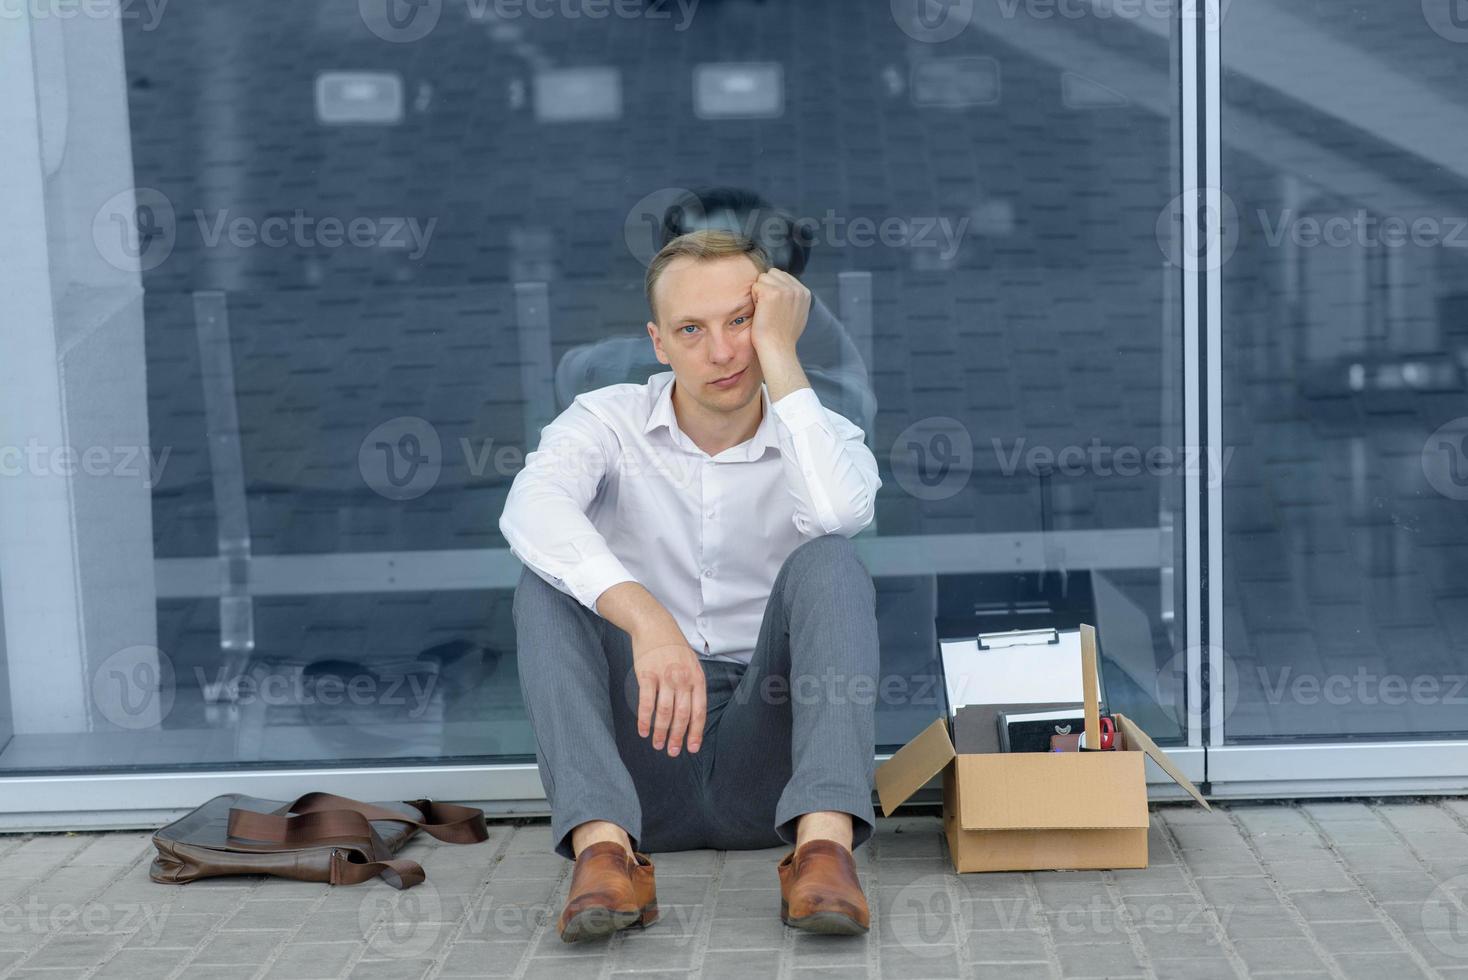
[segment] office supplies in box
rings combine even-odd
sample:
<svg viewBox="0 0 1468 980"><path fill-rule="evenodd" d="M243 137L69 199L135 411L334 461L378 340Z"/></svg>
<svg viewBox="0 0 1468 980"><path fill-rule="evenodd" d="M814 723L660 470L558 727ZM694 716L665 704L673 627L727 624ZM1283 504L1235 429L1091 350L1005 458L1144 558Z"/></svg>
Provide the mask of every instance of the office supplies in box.
<svg viewBox="0 0 1468 980"><path fill-rule="evenodd" d="M1130 718L1115 712L1114 750L1037 753L956 752L947 717L940 717L876 770L876 784L883 812L888 815L934 777L942 776L943 826L956 872L1061 869L1146 868L1148 816L1144 761L1148 756L1202 807L1212 808L1172 761ZM1080 673L1084 702L1084 724L1090 745L1101 744L1095 627L1082 624L1080 658L1073 668Z"/></svg>

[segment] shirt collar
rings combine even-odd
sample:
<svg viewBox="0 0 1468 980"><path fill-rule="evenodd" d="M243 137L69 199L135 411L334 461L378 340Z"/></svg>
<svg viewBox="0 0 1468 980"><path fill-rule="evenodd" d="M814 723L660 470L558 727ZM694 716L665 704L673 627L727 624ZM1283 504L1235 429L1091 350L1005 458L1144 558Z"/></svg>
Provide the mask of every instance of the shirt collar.
<svg viewBox="0 0 1468 980"><path fill-rule="evenodd" d="M644 434L649 434L660 427L666 427L675 444L691 452L703 452L679 429L672 401L672 396L675 374L670 371L655 375L648 381L654 392L654 403L643 430ZM778 436L775 430L776 421L766 385L761 382L760 393L762 405L762 419L754 435L746 442L729 450L743 449L746 462L760 459L768 448L779 448Z"/></svg>

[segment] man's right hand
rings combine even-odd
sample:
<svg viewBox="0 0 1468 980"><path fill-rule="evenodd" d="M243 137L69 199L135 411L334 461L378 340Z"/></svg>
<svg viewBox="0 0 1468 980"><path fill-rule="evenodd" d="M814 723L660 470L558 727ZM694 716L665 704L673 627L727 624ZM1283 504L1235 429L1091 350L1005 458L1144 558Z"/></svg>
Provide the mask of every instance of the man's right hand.
<svg viewBox="0 0 1468 980"><path fill-rule="evenodd" d="M648 632L632 634L634 670L639 690L637 715L639 735L647 738L651 733L653 748L663 750L665 742L669 756L678 756L686 735L688 751L697 753L701 745L706 718L706 690L704 673L698 658L674 622L671 629L664 627Z"/></svg>
<svg viewBox="0 0 1468 980"><path fill-rule="evenodd" d="M669 756L678 755L686 737L689 752L697 752L701 746L706 716L706 690L703 670L697 654L690 648L673 615L638 582L626 581L607 588L596 601L596 612L629 634L633 648L634 672L639 686L638 731L643 738L652 735L654 748L661 751L666 743Z"/></svg>

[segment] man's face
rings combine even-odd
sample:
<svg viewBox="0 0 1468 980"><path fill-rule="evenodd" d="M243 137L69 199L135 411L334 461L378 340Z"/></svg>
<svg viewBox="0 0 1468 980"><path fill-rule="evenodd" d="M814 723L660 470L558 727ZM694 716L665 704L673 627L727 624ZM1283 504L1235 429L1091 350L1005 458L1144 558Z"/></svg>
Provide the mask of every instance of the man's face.
<svg viewBox="0 0 1468 980"><path fill-rule="evenodd" d="M754 304L750 290L760 273L749 257L739 255L703 260L680 256L662 272L653 290L656 320L646 324L660 362L672 366L679 388L701 406L716 412L736 412L758 396L763 379L753 343Z"/></svg>

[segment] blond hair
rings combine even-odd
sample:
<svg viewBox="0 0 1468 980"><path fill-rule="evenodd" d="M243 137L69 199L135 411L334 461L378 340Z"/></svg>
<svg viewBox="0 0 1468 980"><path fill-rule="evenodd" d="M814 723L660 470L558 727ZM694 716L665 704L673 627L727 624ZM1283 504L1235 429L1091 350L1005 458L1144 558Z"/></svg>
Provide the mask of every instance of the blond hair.
<svg viewBox="0 0 1468 980"><path fill-rule="evenodd" d="M645 286L648 304L656 320L656 311L653 296L655 284L666 269L675 259L686 256L700 261L735 255L747 256L762 275L771 268L768 257L760 246L747 238L729 231L718 229L704 229L687 233L669 241L650 262L646 275Z"/></svg>

